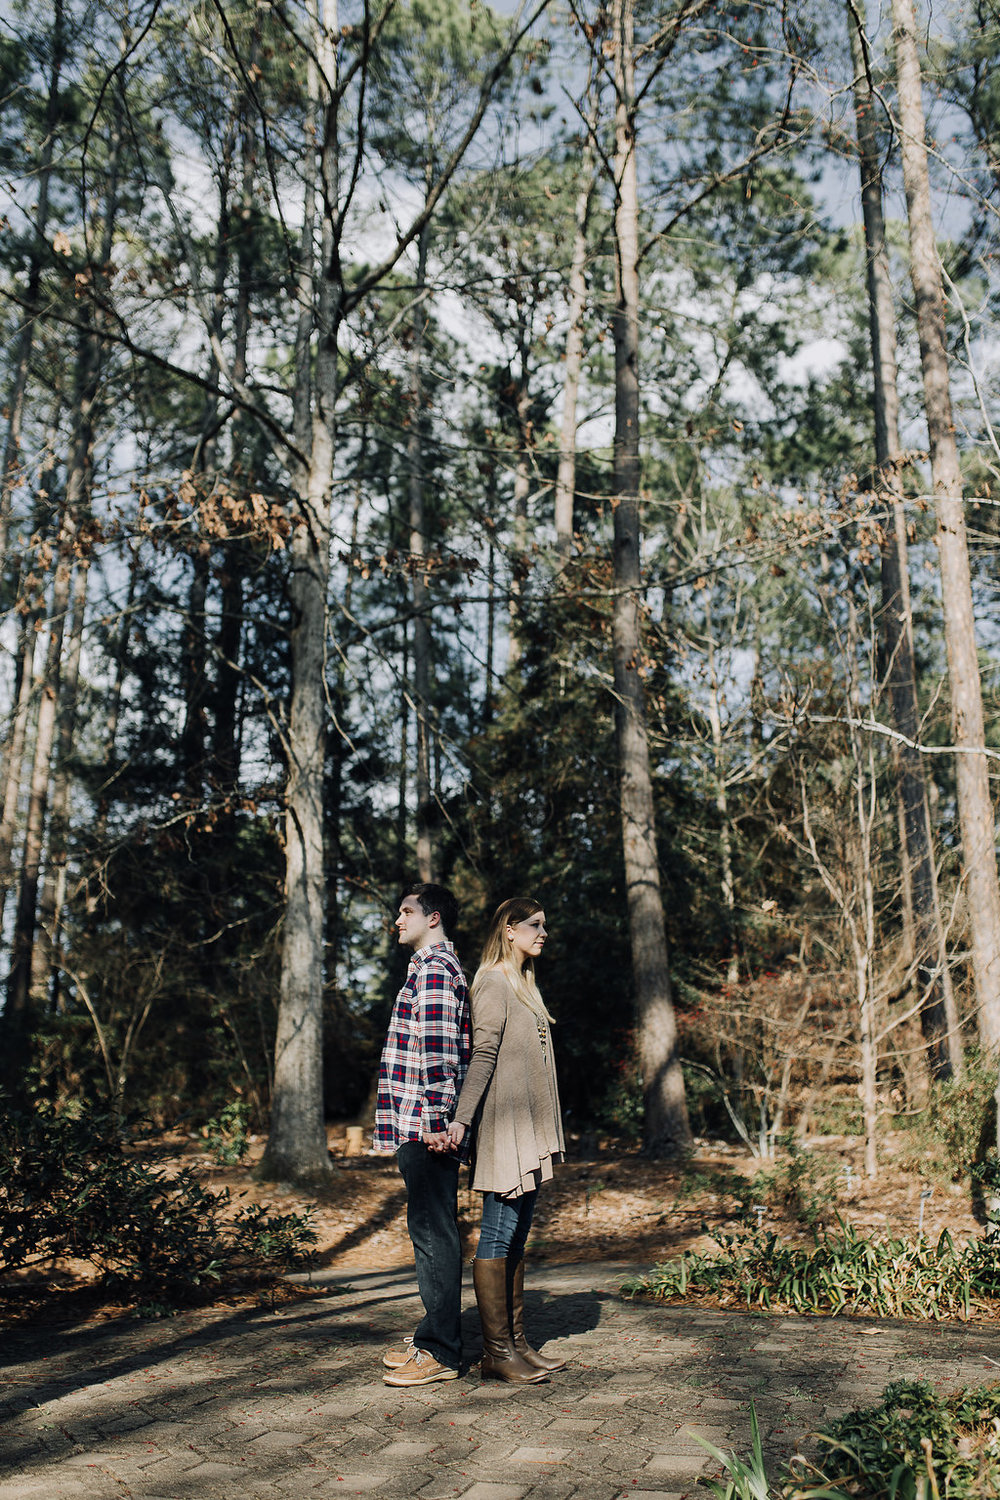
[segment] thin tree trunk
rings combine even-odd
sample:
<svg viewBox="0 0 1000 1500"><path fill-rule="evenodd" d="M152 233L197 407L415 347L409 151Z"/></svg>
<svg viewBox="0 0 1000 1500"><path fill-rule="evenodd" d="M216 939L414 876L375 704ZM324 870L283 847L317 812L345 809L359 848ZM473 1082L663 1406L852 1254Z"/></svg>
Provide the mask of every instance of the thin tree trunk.
<svg viewBox="0 0 1000 1500"><path fill-rule="evenodd" d="M409 545L412 562L413 633L412 650L414 695L416 706L416 755L415 776L416 822L416 855L418 878L425 882L433 879L434 853L431 827L432 798L431 779L431 711L432 691L430 602L426 568L427 530L424 501L423 465L424 415L423 364L426 309L424 298L430 231L426 226L419 239L409 379L409 428L407 446L409 513Z"/></svg>
<svg viewBox="0 0 1000 1500"><path fill-rule="evenodd" d="M211 548L206 539L196 543L191 555L192 573L183 632L182 655L182 675L185 704L185 715L180 740L181 771L186 797L194 805L201 801L205 762L206 707L209 695L207 664L206 610Z"/></svg>
<svg viewBox="0 0 1000 1500"><path fill-rule="evenodd" d="M38 187L38 199L35 211L23 326L19 336L11 390L7 401L8 421L0 480L0 566L6 563L13 497L20 473L20 443L28 379L34 340L35 320L34 312L39 297L43 264L43 247L47 248L51 168L60 107L60 79L65 56L64 11L63 0L54 0L51 61L40 155L35 174Z"/></svg>
<svg viewBox="0 0 1000 1500"><path fill-rule="evenodd" d="M956 776L979 1032L984 1047L992 1052L1000 1047L1000 900L995 849L995 824L986 759L983 712L961 474L951 406L942 277L934 236L913 0L892 0L902 160L910 233L910 267L916 307L931 462L938 525L936 537L940 557L945 634L951 695L953 741L956 747Z"/></svg>
<svg viewBox="0 0 1000 1500"><path fill-rule="evenodd" d="M32 955L31 992L34 1005L40 1007L50 1000L53 1008L57 1010L60 978L60 934L66 887L70 817L71 764L76 730L78 689L86 608L90 559L84 555L77 561L72 594L68 641L59 694L56 750L49 824L47 865L38 910L38 936Z"/></svg>
<svg viewBox="0 0 1000 1500"><path fill-rule="evenodd" d="M20 1034L20 1048L26 1047L30 1024L29 1003L43 839L50 785L50 761L54 742L60 686L61 659L74 554L78 548L79 517L85 501L92 464L94 432L101 375L102 341L97 326L84 327L79 334L74 399L73 438L68 466L52 599L52 611L42 692L39 705L30 796L12 946L12 961L8 984L8 1007ZM102 281L110 256L117 206L122 120L121 89L114 96L113 122L109 141L104 210L99 240L89 251L89 270L96 286Z"/></svg>
<svg viewBox="0 0 1000 1500"><path fill-rule="evenodd" d="M296 377L310 381L312 402L309 414L299 404L296 415L304 427L309 421L309 467L301 479L301 513L290 544L291 670L285 826L285 911L270 1134L258 1173L267 1179L322 1180L330 1175L323 1106L322 1031L325 922L324 780L326 736L325 657L337 379L337 333L339 322L339 288L335 283L333 215L337 204L337 104L320 98L320 74L331 88L336 80L336 8L329 5L321 20L314 0L309 9L315 36L315 61L308 66L313 119L323 121L320 149L306 188L307 199L319 192L322 207L318 267L314 254L311 207L307 208L302 257L315 269L318 335L311 381L307 371L312 341L300 338L296 349L303 359Z"/></svg>
<svg viewBox="0 0 1000 1500"><path fill-rule="evenodd" d="M855 80L854 87L865 238L870 333L874 381L875 434L879 492L890 513L881 535L882 604L879 621L882 655L894 722L904 739L894 754L897 793L901 806L904 843L905 906L911 911L917 984L923 998L920 1017L932 1075L943 1079L962 1069L961 1046L940 913L924 764L918 748L920 720L915 674L906 531L899 463L901 451L899 436L895 317L885 238L879 146L875 117L876 103L868 71L863 18L858 11L859 0L848 0L848 23Z"/></svg>
<svg viewBox="0 0 1000 1500"><path fill-rule="evenodd" d="M732 853L732 828L728 804L719 686L710 606L706 611L708 690L708 714L712 740L712 759L715 788L715 805L719 817L720 837L720 881L722 898L729 929L728 938L730 952L727 967L727 982L731 987L739 981L739 950L736 911L735 884Z"/></svg>
<svg viewBox="0 0 1000 1500"><path fill-rule="evenodd" d="M241 683L240 656L243 629L245 544L235 538L223 546L220 619L215 641L216 671L211 759L211 781L222 798L220 844L233 837L235 829L234 799L238 791L240 771L238 708ZM233 380L243 385L247 376L247 357L251 320L251 293L254 253L250 228L254 200L257 148L249 97L241 90L239 106L241 153L241 232L237 241L238 286L233 319L234 361ZM232 472L241 476L245 485L252 488L250 433L245 413L235 417L232 429ZM259 6L256 12L250 63L255 66L260 47Z"/></svg>
<svg viewBox="0 0 1000 1500"><path fill-rule="evenodd" d="M561 567L565 567L572 551L574 511L578 397L583 363L585 319L587 296L587 230L591 203L595 187L595 157L594 140L597 128L598 108L595 86L591 83L591 104L582 152L574 212L574 243L568 286L568 327L564 359L563 399L560 428L560 451L555 486L554 505L557 555Z"/></svg>
<svg viewBox="0 0 1000 1500"><path fill-rule="evenodd" d="M76 532L75 501L71 505L68 485L57 549L57 558L50 602L49 630L38 711L20 877L11 948L11 968L8 980L5 1020L13 1024L14 1032L10 1047L19 1065L23 1063L30 1033L29 994L45 821L49 794L51 758L55 732L61 658L69 599L73 544Z"/></svg>
<svg viewBox="0 0 1000 1500"><path fill-rule="evenodd" d="M34 669L37 637L35 628L40 612L34 605L24 616L18 635L18 654L15 683L14 706L4 769L4 785L2 809L0 816L0 923L5 909L7 893L13 882L13 866L12 859L18 807L23 774L28 725L30 719L32 698L37 687Z"/></svg>
<svg viewBox="0 0 1000 1500"><path fill-rule="evenodd" d="M485 684L482 715L484 724L489 724L493 718L494 704L496 588L496 560L495 549L491 541L488 545L487 572L487 607L485 667Z"/></svg>
<svg viewBox="0 0 1000 1500"><path fill-rule="evenodd" d="M527 548L528 502L531 487L529 458L532 441L530 423L530 398L528 392L527 331L521 326L519 330L520 366L515 403L517 446L512 499L513 504L512 557L513 565L508 597L508 673L516 672L522 653L522 568Z"/></svg>
<svg viewBox="0 0 1000 1500"><path fill-rule="evenodd" d="M110 788L119 773L114 770L114 764L125 679L127 674L127 662L138 569L138 552L133 548L129 563L128 585L125 604L121 614L114 651L115 679L108 699L104 730L104 750L102 758L103 775L99 789L97 816L94 827L94 846L99 850L104 843L107 830ZM88 896L88 909L93 899Z"/></svg>
<svg viewBox="0 0 1000 1500"><path fill-rule="evenodd" d="M642 672L639 489L638 195L635 129L633 0L614 0L611 12L616 96L614 173L616 192L615 218L616 298L613 320L616 366L616 419L614 449L614 593L613 632L616 735L618 747L624 858L644 1100L644 1147L652 1155L668 1154L688 1149L691 1140L672 1001L660 881Z"/></svg>

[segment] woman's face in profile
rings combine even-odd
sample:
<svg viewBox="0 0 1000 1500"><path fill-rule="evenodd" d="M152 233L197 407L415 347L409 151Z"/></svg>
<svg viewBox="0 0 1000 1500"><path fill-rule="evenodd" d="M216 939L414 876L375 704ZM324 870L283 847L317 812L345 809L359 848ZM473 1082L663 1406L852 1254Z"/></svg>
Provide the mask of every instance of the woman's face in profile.
<svg viewBox="0 0 1000 1500"><path fill-rule="evenodd" d="M522 967L529 958L536 958L541 952L547 937L544 912L540 910L527 918L515 924L509 924L507 928L507 937L511 944L513 960Z"/></svg>

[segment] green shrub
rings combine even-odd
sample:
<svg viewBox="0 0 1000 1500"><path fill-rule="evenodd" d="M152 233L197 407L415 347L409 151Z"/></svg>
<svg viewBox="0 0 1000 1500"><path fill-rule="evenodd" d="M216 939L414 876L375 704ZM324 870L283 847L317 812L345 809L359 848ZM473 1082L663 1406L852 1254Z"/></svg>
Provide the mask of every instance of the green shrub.
<svg viewBox="0 0 1000 1500"><path fill-rule="evenodd" d="M772 1487L766 1478L756 1413L751 1403L753 1455L749 1464L734 1455L727 1455L698 1438L730 1475L728 1481L700 1480L720 1500L989 1500L1000 1495L1000 1383L941 1394L925 1381L898 1381L886 1387L880 1404L851 1411L814 1434L824 1450L811 1462L798 1456L783 1468Z"/></svg>
<svg viewBox="0 0 1000 1500"><path fill-rule="evenodd" d="M204 1128L205 1149L211 1152L218 1165L236 1165L245 1158L250 1142L250 1107L244 1100L235 1100L225 1105L216 1116L209 1120Z"/></svg>
<svg viewBox="0 0 1000 1500"><path fill-rule="evenodd" d="M626 1297L647 1296L657 1300L675 1300L693 1293L733 1293L755 1307L787 1306L797 1312L838 1314L844 1312L929 1319L957 1316L967 1320L977 1299L996 1299L1000 1294L1000 1247L978 1240L957 1247L947 1230L934 1245L923 1235L912 1241L886 1236L860 1238L851 1225L839 1221L839 1233L815 1233L812 1247L785 1244L774 1233L714 1234L722 1254L689 1252L623 1284L621 1294Z"/></svg>
<svg viewBox="0 0 1000 1500"><path fill-rule="evenodd" d="M964 1076L959 1080L948 1080L933 1087L927 1107L916 1116L908 1128L912 1148L900 1157L901 1165L914 1165L925 1171L937 1170L952 1178L964 1177L996 1141L996 1103L997 1071L996 1062L972 1049L967 1055Z"/></svg>
<svg viewBox="0 0 1000 1500"><path fill-rule="evenodd" d="M880 1406L855 1410L826 1426L817 1436L829 1451L819 1459L807 1485L788 1483L784 1492L792 1500L803 1500L822 1486L838 1485L851 1495L872 1498L894 1492L902 1500L912 1500L921 1494L947 1496L951 1500L971 1500L1000 1495L1000 1385L964 1389L950 1394L937 1393L927 1381L900 1381L886 1387Z"/></svg>
<svg viewBox="0 0 1000 1500"><path fill-rule="evenodd" d="M829 1214L835 1199L836 1165L826 1157L803 1150L793 1138L785 1137L781 1143L789 1154L774 1167L757 1172L749 1188L759 1200L788 1212L798 1221L812 1227Z"/></svg>
<svg viewBox="0 0 1000 1500"><path fill-rule="evenodd" d="M307 1214L271 1217L259 1204L244 1210L232 1221L224 1215L231 1195L205 1189L189 1168L172 1175L146 1155L138 1155L112 1115L92 1110L57 1113L46 1105L29 1112L8 1111L0 1115L0 1264L14 1270L28 1262L70 1255L91 1260L104 1285L126 1300L156 1304L179 1302L242 1268L265 1272L302 1255L304 1247L316 1239Z"/></svg>

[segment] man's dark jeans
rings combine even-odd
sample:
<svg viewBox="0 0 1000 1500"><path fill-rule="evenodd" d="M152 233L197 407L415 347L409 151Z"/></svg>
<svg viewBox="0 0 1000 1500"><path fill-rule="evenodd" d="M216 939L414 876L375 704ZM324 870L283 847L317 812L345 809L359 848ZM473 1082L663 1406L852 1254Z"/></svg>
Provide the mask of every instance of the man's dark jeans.
<svg viewBox="0 0 1000 1500"><path fill-rule="evenodd" d="M418 1289L426 1313L414 1333L414 1345L425 1350L441 1363L457 1369L461 1358L461 1245L457 1222L457 1192L459 1163L456 1155L431 1152L422 1142L405 1142L398 1148L397 1163L407 1191L407 1228L413 1245Z"/></svg>

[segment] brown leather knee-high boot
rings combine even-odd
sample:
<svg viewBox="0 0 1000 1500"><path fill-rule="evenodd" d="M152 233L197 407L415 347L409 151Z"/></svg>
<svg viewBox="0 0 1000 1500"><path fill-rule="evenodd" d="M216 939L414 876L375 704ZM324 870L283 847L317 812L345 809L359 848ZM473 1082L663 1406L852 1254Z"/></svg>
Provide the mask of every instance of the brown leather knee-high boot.
<svg viewBox="0 0 1000 1500"><path fill-rule="evenodd" d="M547 1371L528 1362L515 1350L511 1331L508 1298L507 1264L505 1258L483 1259L473 1259L473 1283L482 1328L483 1350L480 1376L515 1383L539 1383L547 1378Z"/></svg>
<svg viewBox="0 0 1000 1500"><path fill-rule="evenodd" d="M514 1347L517 1352L528 1364L545 1371L556 1371L566 1367L568 1360L548 1357L533 1349L527 1340L524 1329L523 1308L524 1265L523 1258L519 1258L515 1264L508 1263L509 1268L511 1323L511 1329Z"/></svg>

